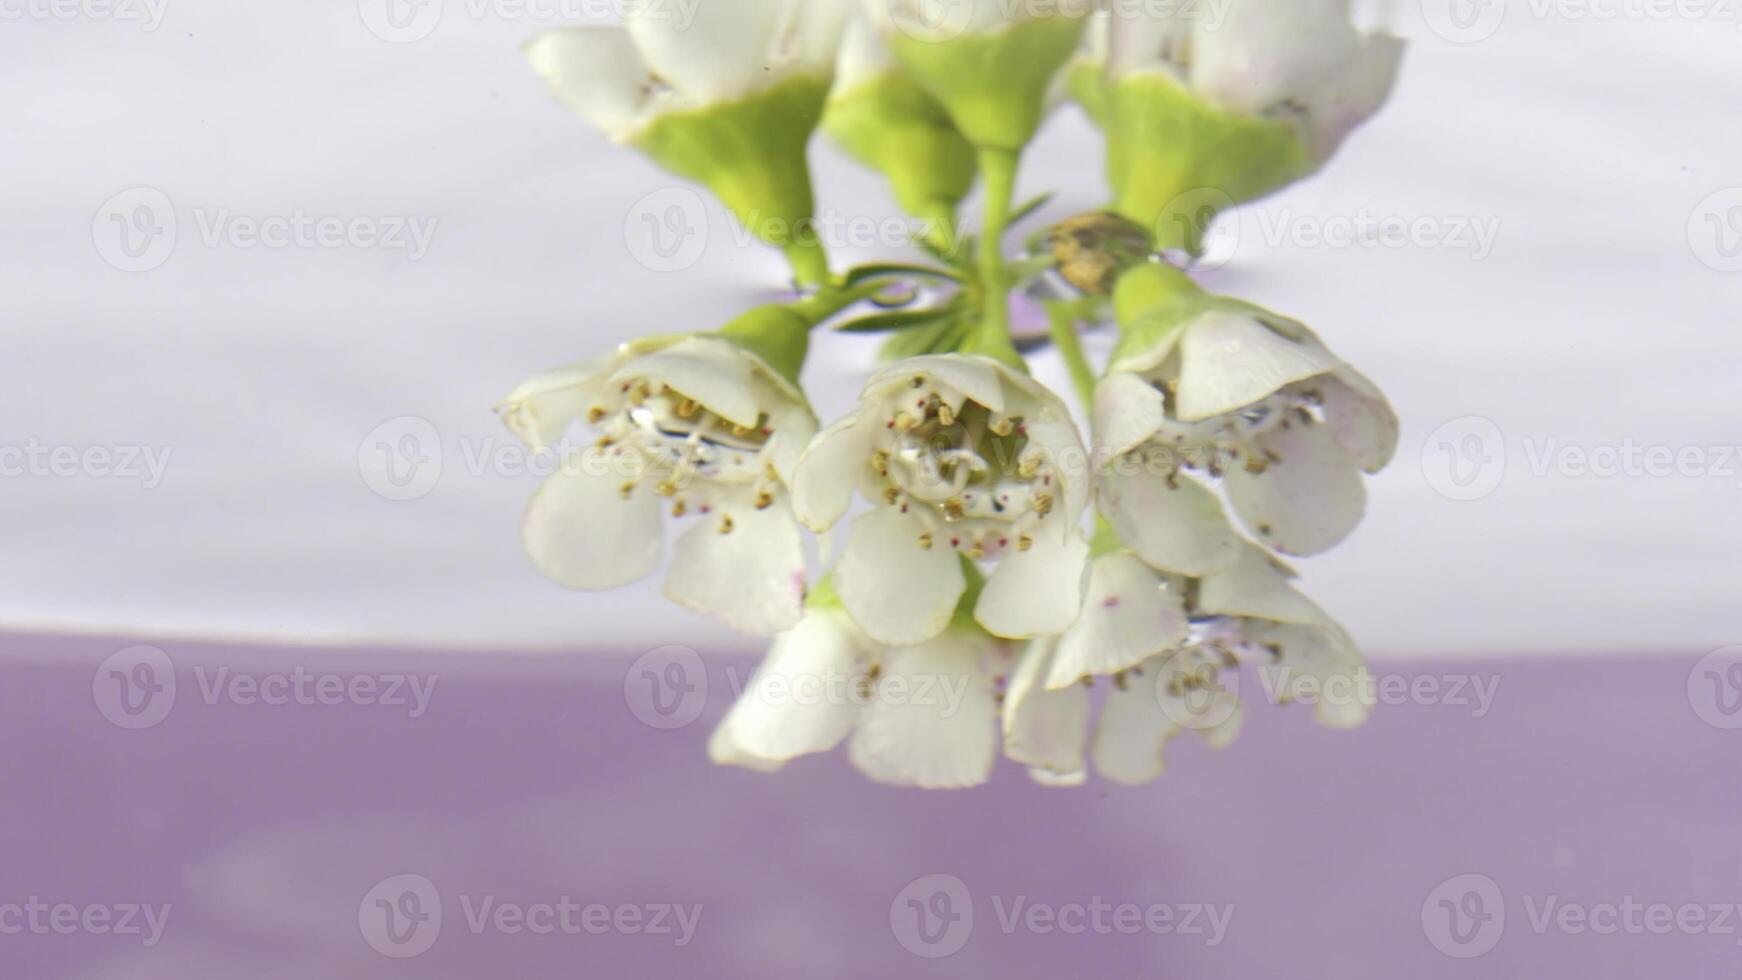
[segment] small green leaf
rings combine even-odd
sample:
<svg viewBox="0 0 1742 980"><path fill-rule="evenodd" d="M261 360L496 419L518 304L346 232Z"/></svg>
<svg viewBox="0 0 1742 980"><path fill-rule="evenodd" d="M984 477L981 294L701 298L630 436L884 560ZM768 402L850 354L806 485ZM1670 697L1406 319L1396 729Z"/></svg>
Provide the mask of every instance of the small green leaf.
<svg viewBox="0 0 1742 980"><path fill-rule="evenodd" d="M835 332L854 333L870 333L905 330L935 322L950 317L958 310L954 304L948 306L915 310L896 311L868 316L848 321L834 328Z"/></svg>
<svg viewBox="0 0 1742 980"><path fill-rule="evenodd" d="M904 263L874 263L859 266L847 271L845 285L849 287L855 286L874 278L885 277L919 277L939 279L960 282L961 278L956 270Z"/></svg>
<svg viewBox="0 0 1742 980"><path fill-rule="evenodd" d="M1011 227L1031 216L1049 203L1053 197L1053 193L1049 192L1030 200L1016 209L1011 215L1007 223Z"/></svg>

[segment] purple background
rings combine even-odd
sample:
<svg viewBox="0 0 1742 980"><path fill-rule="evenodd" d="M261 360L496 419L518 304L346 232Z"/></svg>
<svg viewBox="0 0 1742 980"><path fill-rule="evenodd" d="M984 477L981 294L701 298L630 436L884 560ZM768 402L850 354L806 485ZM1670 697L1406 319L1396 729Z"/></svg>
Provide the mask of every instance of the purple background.
<svg viewBox="0 0 1742 980"><path fill-rule="evenodd" d="M1714 904L1742 902L1741 734L1706 725L1688 703L1689 660L1460 661L1381 665L1380 673L1499 678L1492 713L1442 703L1389 706L1352 734L1318 729L1305 709L1250 704L1246 733L1220 754L1181 739L1161 782L1133 791L1097 780L1081 790L1044 790L1006 764L988 788L951 794L895 790L866 783L839 754L801 761L775 777L709 766L704 743L747 659L712 659L709 700L697 723L665 732L640 723L624 698L628 656L427 655L157 643L176 663L176 706L159 726L130 732L105 721L91 693L96 666L131 640L16 637L0 639L2 902L174 903L161 945L116 936L0 935L5 977L219 978L872 977L914 976L1271 978L1730 977L1742 962L1736 934L1600 935L1533 930L1529 902ZM301 665L320 672L429 673L440 678L425 716L383 705L279 706L205 703L194 671L204 664L261 674ZM508 902L701 903L700 927L686 948L665 937L472 933L459 896ZM1232 925L1218 947L1198 936L1005 933L993 902L1233 905ZM433 948L414 959L391 959L372 950L359 927L359 904L375 883L404 872L427 876L440 890L444 922ZM933 873L960 877L974 902L974 931L959 953L935 961L910 954L891 925L891 903L912 880ZM1504 894L1505 932L1486 956L1460 960L1438 952L1423 926L1423 905L1441 882L1461 874L1487 874Z"/></svg>

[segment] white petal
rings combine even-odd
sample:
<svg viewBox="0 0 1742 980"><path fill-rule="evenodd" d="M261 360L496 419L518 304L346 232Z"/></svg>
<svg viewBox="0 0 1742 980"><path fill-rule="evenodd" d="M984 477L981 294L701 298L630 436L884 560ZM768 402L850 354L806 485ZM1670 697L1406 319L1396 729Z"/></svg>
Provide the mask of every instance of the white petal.
<svg viewBox="0 0 1742 980"><path fill-rule="evenodd" d="M1102 512L1123 542L1154 568L1196 577L1226 566L1237 559L1241 541L1225 517L1221 503L1211 491L1184 473L1176 475L1171 486L1166 475L1151 472L1130 456L1117 461L1101 478Z"/></svg>
<svg viewBox="0 0 1742 980"><path fill-rule="evenodd" d="M524 48L532 67L546 82L553 94L565 105L616 141L627 139L644 123L650 101L649 90L650 73L627 32L618 26L592 26L545 31Z"/></svg>
<svg viewBox="0 0 1742 980"><path fill-rule="evenodd" d="M1045 525L1034 533L1033 545L1026 551L1010 549L989 579L976 604L975 617L990 632L1006 638L1025 638L1059 633L1070 626L1080 613L1087 580L1089 544L1079 532L1069 528L1062 534ZM1056 515L1048 522L1057 525L1062 520Z"/></svg>
<svg viewBox="0 0 1742 980"><path fill-rule="evenodd" d="M1262 473L1253 474L1243 466L1232 466L1226 476L1226 488L1230 501L1246 527L1268 546L1285 554L1308 556L1320 553L1342 541L1359 523L1365 511L1366 493L1358 464L1347 453L1328 426L1295 421L1259 436L1246 451L1267 453L1274 459Z"/></svg>
<svg viewBox="0 0 1742 980"><path fill-rule="evenodd" d="M777 772L784 767L785 762L761 757L746 750L738 740L737 717L729 714L712 733L708 745L709 759L717 765L732 765L767 773Z"/></svg>
<svg viewBox="0 0 1742 980"><path fill-rule="evenodd" d="M1340 146L1348 134L1377 112L1389 97L1397 77L1405 47L1400 39L1384 35L1367 37L1360 53L1347 61L1334 81L1303 100L1307 110L1309 152L1320 161L1327 160Z"/></svg>
<svg viewBox="0 0 1742 980"><path fill-rule="evenodd" d="M798 519L807 527L820 534L826 531L840 519L850 504L854 491L868 468L874 428L866 413L854 413L826 428L816 436L799 461L793 480L793 506Z"/></svg>
<svg viewBox="0 0 1742 980"><path fill-rule="evenodd" d="M1254 642L1280 647L1282 655L1278 663L1262 668L1270 676L1266 686L1284 700L1295 700L1310 692L1316 695L1315 718L1323 726L1342 729L1357 727L1367 719L1376 701L1376 690L1357 650L1342 630L1293 625L1257 627L1252 630Z"/></svg>
<svg viewBox="0 0 1742 980"><path fill-rule="evenodd" d="M1056 691L1046 689L1043 683L1050 671L1053 656L1051 639L1030 642L1009 684L1003 707L1004 752L1010 758L1028 766L1051 785L1071 785L1081 782L1085 774L1085 754L1088 738L1089 697L1087 689L1077 683Z"/></svg>
<svg viewBox="0 0 1742 980"><path fill-rule="evenodd" d="M1196 729L1198 735L1211 749L1222 749L1233 743L1243 729L1245 710L1237 695L1227 690L1216 694L1217 704L1210 712L1217 720L1212 724L1208 724Z"/></svg>
<svg viewBox="0 0 1742 980"><path fill-rule="evenodd" d="M931 789L961 788L981 784L990 777L997 753L997 708L992 684L981 660L990 653L986 640L953 631L924 644L892 650L885 659L879 685L854 734L850 749L852 761L869 777L880 782Z"/></svg>
<svg viewBox="0 0 1742 980"><path fill-rule="evenodd" d="M1191 70L1192 87L1228 108L1256 113L1287 100L1300 100L1318 90L1359 53L1360 37L1350 21L1349 0L1240 0L1230 5L1220 24L1203 18L1195 30Z"/></svg>
<svg viewBox="0 0 1742 980"><path fill-rule="evenodd" d="M919 538L927 529L916 517L901 513L897 507L883 507L857 518L852 527L843 554L834 572L834 582L842 600L856 622L873 638L887 644L906 645L921 643L938 636L949 623L966 584L958 553L946 547L923 548Z"/></svg>
<svg viewBox="0 0 1742 980"><path fill-rule="evenodd" d="M851 0L782 0L783 18L777 33L775 67L812 72L827 77L833 75L837 54L843 46L843 39L852 5Z"/></svg>
<svg viewBox="0 0 1742 980"><path fill-rule="evenodd" d="M572 589L599 590L615 588L643 578L659 564L661 546L662 503L650 487L636 486L625 499L621 489L632 477L621 470L624 456L590 451L565 454L561 469L544 482L530 502L523 521L523 543L532 562L549 578Z"/></svg>
<svg viewBox="0 0 1742 980"><path fill-rule="evenodd" d="M611 364L617 359L614 354L591 361L545 373L522 383L496 407L506 425L530 448L536 450L547 448L561 441L569 425L595 406Z"/></svg>
<svg viewBox="0 0 1742 980"><path fill-rule="evenodd" d="M866 396L879 395L899 389L914 377L925 377L939 384L947 386L964 396L996 412L1004 412L1006 408L1001 375L1010 372L1009 368L991 359L973 355L947 354L908 358L884 369L872 377L865 390Z"/></svg>
<svg viewBox="0 0 1742 980"><path fill-rule="evenodd" d="M1159 71L1174 76L1178 66L1189 63L1193 18L1161 12L1124 10L1111 18L1108 57L1109 73L1116 79L1140 72Z"/></svg>
<svg viewBox="0 0 1742 980"><path fill-rule="evenodd" d="M800 620L806 589L805 560L802 535L784 499L760 510L748 502L736 506L722 505L717 514L701 519L678 540L664 591L669 598L693 609L717 616L733 628L757 635L770 635L789 629ZM724 520L732 521L731 533L721 533Z"/></svg>
<svg viewBox="0 0 1742 980"><path fill-rule="evenodd" d="M1074 686L1082 677L1114 674L1134 667L1149 657L1182 644L1189 633L1183 595L1168 586L1167 580L1134 555L1119 553L1100 557L1092 563L1088 594L1081 617L1060 637L1046 685L1053 690Z"/></svg>
<svg viewBox="0 0 1742 980"><path fill-rule="evenodd" d="M1399 436L1399 421L1384 396L1373 383L1352 369L1344 367L1320 385L1324 412L1339 441L1368 473L1377 473L1387 465L1395 455Z"/></svg>
<svg viewBox="0 0 1742 980"><path fill-rule="evenodd" d="M624 12L625 22L642 55L655 73L694 103L708 103L739 98L772 82L770 69L781 6L770 0L702 0L691 5L645 2L631 4Z"/></svg>
<svg viewBox="0 0 1742 980"><path fill-rule="evenodd" d="M863 703L859 689L869 667L873 648L842 611L812 610L795 627L779 637L748 687L732 708L725 723L731 726L734 744L743 752L763 760L782 762L807 754L829 751L845 739L861 716Z"/></svg>
<svg viewBox="0 0 1742 980"><path fill-rule="evenodd" d="M1113 372L1106 376L1095 389L1093 404L1093 424L1096 449L1102 459L1112 459L1146 442L1160 430L1166 420L1164 397L1156 387L1137 375L1127 372Z"/></svg>
<svg viewBox="0 0 1742 980"><path fill-rule="evenodd" d="M1152 781L1165 771L1165 745L1180 732L1180 727L1163 711L1151 685L1141 680L1122 689L1114 688L1106 699L1091 747L1091 756L1097 770L1111 780L1128 785L1139 785Z"/></svg>
<svg viewBox="0 0 1742 980"><path fill-rule="evenodd" d="M1051 464L1062 491L1061 508L1056 512L1073 522L1078 522L1088 503L1093 484L1092 475L1093 469L1075 422L1067 415L1056 417L1035 417L1025 421L1024 430L1027 443L1021 455L1038 452Z"/></svg>
<svg viewBox="0 0 1742 980"><path fill-rule="evenodd" d="M1202 578L1198 600L1200 611L1209 614L1265 620L1271 622L1334 626L1334 621L1318 606L1291 585L1288 578L1260 548L1243 546L1240 560L1230 567Z"/></svg>
<svg viewBox="0 0 1742 980"><path fill-rule="evenodd" d="M670 346L641 355L626 362L611 379L617 383L645 378L662 382L730 422L741 426L757 426L760 422L763 408L755 398L753 363L730 343L716 338L690 337Z"/></svg>
<svg viewBox="0 0 1742 980"><path fill-rule="evenodd" d="M848 94L857 86L880 77L896 68L896 63L881 35L862 17L854 17L847 26L841 47L837 68L836 94Z"/></svg>
<svg viewBox="0 0 1742 980"><path fill-rule="evenodd" d="M1222 309L1204 314L1187 327L1179 343L1182 360L1175 414L1184 421L1195 421L1229 413L1266 398L1288 384L1326 373L1342 364L1317 344L1304 344L1288 338L1255 317Z"/></svg>

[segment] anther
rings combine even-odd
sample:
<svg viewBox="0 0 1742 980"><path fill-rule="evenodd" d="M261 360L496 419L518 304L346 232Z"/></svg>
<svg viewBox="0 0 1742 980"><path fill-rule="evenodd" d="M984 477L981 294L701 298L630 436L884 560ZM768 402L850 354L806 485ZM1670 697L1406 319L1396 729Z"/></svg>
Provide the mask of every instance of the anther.
<svg viewBox="0 0 1742 980"><path fill-rule="evenodd" d="M587 419L589 424L596 424L602 420L609 414L606 409L599 407L593 407L588 411Z"/></svg>
<svg viewBox="0 0 1742 980"><path fill-rule="evenodd" d="M755 506L757 510L764 510L771 506L774 500L773 494L765 490L759 492L755 499Z"/></svg>
<svg viewBox="0 0 1742 980"><path fill-rule="evenodd" d="M735 527L733 519L730 515L723 515L721 521L719 532L722 535L731 534Z"/></svg>

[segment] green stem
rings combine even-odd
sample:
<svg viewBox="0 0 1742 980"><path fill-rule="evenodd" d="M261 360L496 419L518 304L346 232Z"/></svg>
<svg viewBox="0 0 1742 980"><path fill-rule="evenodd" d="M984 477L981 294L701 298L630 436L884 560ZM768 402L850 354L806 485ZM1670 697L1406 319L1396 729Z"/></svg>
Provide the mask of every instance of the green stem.
<svg viewBox="0 0 1742 980"><path fill-rule="evenodd" d="M784 249L796 283L802 289L814 289L827 287L833 280L826 249L814 233L796 236Z"/></svg>
<svg viewBox="0 0 1742 980"><path fill-rule="evenodd" d="M1078 318L1077 311L1070 303L1048 304L1049 329L1051 338L1063 358L1078 396L1085 409L1092 410L1096 379L1095 373L1083 350L1076 329Z"/></svg>
<svg viewBox="0 0 1742 980"><path fill-rule="evenodd" d="M805 319L812 329L854 304L878 294L901 280L886 278L874 278L849 288L826 285L813 294L788 304L787 307Z"/></svg>
<svg viewBox="0 0 1742 980"><path fill-rule="evenodd" d="M1005 348L1014 356L1016 351L1010 337L1008 295L1011 286L1002 251L1002 239L1009 223L1019 161L1019 151L982 147L977 154L983 183L984 199L983 227L977 258L980 284L983 295L983 316L979 347L995 350Z"/></svg>

